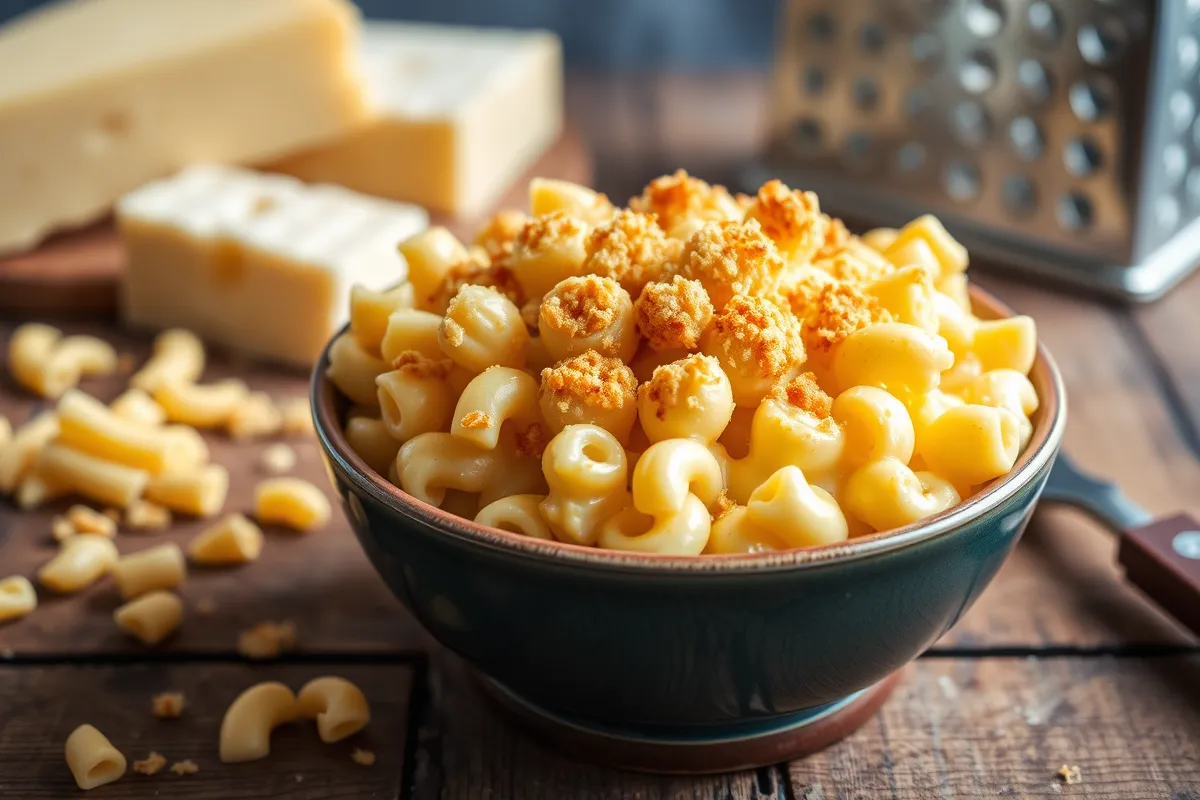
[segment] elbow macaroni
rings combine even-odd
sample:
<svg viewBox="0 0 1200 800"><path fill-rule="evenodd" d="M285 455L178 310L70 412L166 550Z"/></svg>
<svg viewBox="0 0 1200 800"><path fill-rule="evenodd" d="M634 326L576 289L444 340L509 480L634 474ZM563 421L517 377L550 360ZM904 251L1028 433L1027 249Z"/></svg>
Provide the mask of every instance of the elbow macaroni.
<svg viewBox="0 0 1200 800"><path fill-rule="evenodd" d="M183 552L177 544L170 543L149 548L121 557L112 568L112 573L122 598L128 600L155 590L172 589L182 584L186 577L186 569Z"/></svg>
<svg viewBox="0 0 1200 800"><path fill-rule="evenodd" d="M65 743L65 759L78 787L86 791L116 781L125 773L127 764L126 759L99 730L92 726L85 724L78 727L70 734Z"/></svg>
<svg viewBox="0 0 1200 800"><path fill-rule="evenodd" d="M37 598L36 591L28 579L19 575L15 575L0 579L0 622L19 618L33 611L37 605Z"/></svg>
<svg viewBox="0 0 1200 800"><path fill-rule="evenodd" d="M255 490L254 507L255 518L261 523L279 525L304 533L324 526L329 520L333 510L325 494L313 484L300 478L280 477L261 481Z"/></svg>
<svg viewBox="0 0 1200 800"><path fill-rule="evenodd" d="M366 727L370 720L369 704L361 690L347 679L334 676L314 678L303 686L297 696L297 712L300 717L316 720L319 736L324 743L332 743L343 740Z"/></svg>
<svg viewBox="0 0 1200 800"><path fill-rule="evenodd" d="M217 464L208 464L200 467L170 472L149 479L145 487L145 499L171 510L201 517L212 517L221 511L228 493L229 475L227 468Z"/></svg>
<svg viewBox="0 0 1200 800"><path fill-rule="evenodd" d="M1039 397L1028 377L1037 355L1036 328L1028 317L982 320L973 315L966 281L967 253L934 216L919 217L900 229L875 229L860 239L820 210L816 196L771 181L750 199L678 172L654 180L622 210L588 188L540 179L530 183L531 214L498 214L468 250L445 229L432 229L402 244L411 281L387 292L351 291L351 330L331 344L329 378L356 406L346 421L346 438L370 467L416 498L497 529L585 546L669 554L742 553L821 546L915 522L943 511L1013 469L1032 436Z"/></svg>
<svg viewBox="0 0 1200 800"><path fill-rule="evenodd" d="M113 541L105 536L94 534L77 534L64 540L57 555L39 569L37 573L38 581L49 590L61 594L72 593L85 588L112 570L118 562L119 554Z"/></svg>
<svg viewBox="0 0 1200 800"><path fill-rule="evenodd" d="M261 759L270 754L270 733L278 726L295 720L298 714L298 706L296 696L288 687L278 682L263 682L250 687L241 693L228 708L223 718L219 736L219 758L224 763L238 763Z"/></svg>
<svg viewBox="0 0 1200 800"><path fill-rule="evenodd" d="M187 330L173 329L159 334L154 341L153 354L143 367L130 378L130 385L152 395L165 383L191 384L198 380L204 370L205 354L203 345L199 338Z"/></svg>
<svg viewBox="0 0 1200 800"><path fill-rule="evenodd" d="M263 546L263 534L260 528L242 514L233 514L197 535L188 545L188 555L193 563L206 566L238 564L256 560L260 554Z"/></svg>
<svg viewBox="0 0 1200 800"><path fill-rule="evenodd" d="M114 620L120 629L148 646L154 646L160 643L178 628L183 619L183 604L177 596L167 591L154 590L141 595L119 607L114 613Z"/></svg>

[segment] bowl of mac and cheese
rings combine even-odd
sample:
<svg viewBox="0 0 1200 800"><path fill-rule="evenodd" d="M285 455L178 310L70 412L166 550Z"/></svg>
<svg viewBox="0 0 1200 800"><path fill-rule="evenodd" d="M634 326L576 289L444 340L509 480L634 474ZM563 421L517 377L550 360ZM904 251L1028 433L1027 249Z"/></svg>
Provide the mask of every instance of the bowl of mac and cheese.
<svg viewBox="0 0 1200 800"><path fill-rule="evenodd" d="M1066 417L1062 383L1029 318L1014 314L966 281L967 253L932 216L857 236L820 210L818 197L771 180L753 196L735 195L680 172L655 179L623 208L581 185L537 179L530 186L530 212L500 212L467 245L439 227L400 243L396 279L388 289L353 288L349 324L329 345L313 377L317 429L334 482L365 551L397 595L438 640L473 663L505 705L627 742L724 740L794 729L878 685L944 633L987 585L1025 526L1059 446Z"/></svg>

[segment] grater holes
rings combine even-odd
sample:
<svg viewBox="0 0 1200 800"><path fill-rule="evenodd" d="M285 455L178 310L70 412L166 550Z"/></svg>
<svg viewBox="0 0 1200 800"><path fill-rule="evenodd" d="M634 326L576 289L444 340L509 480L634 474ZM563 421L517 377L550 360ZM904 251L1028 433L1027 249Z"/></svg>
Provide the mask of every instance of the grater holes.
<svg viewBox="0 0 1200 800"><path fill-rule="evenodd" d="M1064 145L1062 157L1064 167L1071 176L1079 178L1086 177L1092 174L1100 168L1103 158L1100 148L1090 136L1080 136L1072 139Z"/></svg>
<svg viewBox="0 0 1200 800"><path fill-rule="evenodd" d="M802 72L802 84L804 92L810 96L818 96L823 95L828 85L828 80L826 72L821 67L815 66L809 66Z"/></svg>
<svg viewBox="0 0 1200 800"><path fill-rule="evenodd" d="M814 118L809 117L798 120L794 127L791 141L795 149L806 155L810 155L821 147L824 136L820 122Z"/></svg>
<svg viewBox="0 0 1200 800"><path fill-rule="evenodd" d="M939 38L934 34L926 32L913 37L909 47L910 56L915 63L921 66L932 67L940 61L943 53L943 45Z"/></svg>
<svg viewBox="0 0 1200 800"><path fill-rule="evenodd" d="M1182 78L1186 79L1191 77L1200 59L1200 44L1194 36L1184 35L1176 42L1176 55Z"/></svg>
<svg viewBox="0 0 1200 800"><path fill-rule="evenodd" d="M855 79L852 89L853 102L860 111L874 111L879 103L879 90L875 80L869 77L864 76Z"/></svg>
<svg viewBox="0 0 1200 800"><path fill-rule="evenodd" d="M928 90L923 88L910 89L905 95L904 100L904 112L907 117L911 119L915 119L923 116L932 108L934 104L932 96Z"/></svg>
<svg viewBox="0 0 1200 800"><path fill-rule="evenodd" d="M1009 123L1009 138L1013 149L1020 158L1030 161L1040 158L1044 149L1044 137L1038 123L1029 116L1018 116Z"/></svg>
<svg viewBox="0 0 1200 800"><path fill-rule="evenodd" d="M887 39L886 32L883 26L877 22L864 22L860 27L858 33L859 46L866 54L874 56L881 54L886 47Z"/></svg>
<svg viewBox="0 0 1200 800"><path fill-rule="evenodd" d="M972 94L983 94L990 90L995 84L997 76L997 63L995 57L990 53L984 50L976 50L968 55L960 67L958 73L959 82L963 89Z"/></svg>
<svg viewBox="0 0 1200 800"><path fill-rule="evenodd" d="M1175 90L1168 101L1167 107L1173 130L1177 134L1184 134L1191 125L1195 117L1195 102L1189 94L1181 90Z"/></svg>
<svg viewBox="0 0 1200 800"><path fill-rule="evenodd" d="M1163 148L1162 155L1162 163L1163 173L1169 187L1175 188L1186 174L1189 164L1188 155L1184 147L1178 143L1172 143Z"/></svg>
<svg viewBox="0 0 1200 800"><path fill-rule="evenodd" d="M1191 170L1188 174L1185 181L1185 193L1190 204L1194 211L1200 211L1200 166Z"/></svg>
<svg viewBox="0 0 1200 800"><path fill-rule="evenodd" d="M1052 78L1044 65L1035 60L1023 60L1017 67L1017 82L1025 99L1031 103L1041 105L1050 99L1053 89Z"/></svg>
<svg viewBox="0 0 1200 800"><path fill-rule="evenodd" d="M1056 218L1060 226L1066 231L1080 233L1090 228L1094 220L1094 212L1091 200L1081 192L1075 191L1067 194L1060 198L1056 207Z"/></svg>
<svg viewBox="0 0 1200 800"><path fill-rule="evenodd" d="M1068 102L1077 119L1084 122L1096 122L1111 113L1113 102L1111 89L1095 77L1090 79L1073 83L1068 92Z"/></svg>
<svg viewBox="0 0 1200 800"><path fill-rule="evenodd" d="M894 161L895 171L902 174L910 174L918 172L923 169L927 161L927 152L925 146L918 142L907 142L897 149Z"/></svg>
<svg viewBox="0 0 1200 800"><path fill-rule="evenodd" d="M1180 205L1174 196L1164 195L1156 200L1154 206L1154 216L1156 224L1164 232L1169 232L1174 230L1178 227L1181 217Z"/></svg>
<svg viewBox="0 0 1200 800"><path fill-rule="evenodd" d="M1000 0L967 0L963 7L962 15L964 25L970 33L979 38L988 38L997 34L1004 25L1004 3Z"/></svg>
<svg viewBox="0 0 1200 800"><path fill-rule="evenodd" d="M1037 189L1035 183L1026 175L1012 175L1005 179L1002 188L1002 196L1005 207L1015 216L1025 216L1031 214L1037 207Z"/></svg>
<svg viewBox="0 0 1200 800"><path fill-rule="evenodd" d="M829 43L836 37L836 25L832 16L825 12L819 12L814 14L808 19L807 32L810 39L819 43Z"/></svg>
<svg viewBox="0 0 1200 800"><path fill-rule="evenodd" d="M1087 63L1093 66L1101 66L1114 62L1123 49L1127 39L1125 28L1115 19L1109 19L1097 24L1089 23L1080 27L1077 34L1077 44L1080 54Z"/></svg>
<svg viewBox="0 0 1200 800"><path fill-rule="evenodd" d="M986 110L978 103L974 101L964 101L955 105L951 113L951 126L956 139L964 145L976 149L986 143L990 136L992 128L991 120Z"/></svg>
<svg viewBox="0 0 1200 800"><path fill-rule="evenodd" d="M1033 39L1042 45L1047 46L1057 43L1061 36L1062 30L1061 20L1053 7L1043 0L1038 0L1029 5L1026 12L1026 25Z"/></svg>
<svg viewBox="0 0 1200 800"><path fill-rule="evenodd" d="M873 156L873 145L870 134L866 131L859 131L848 132L843 142L842 159L848 168L861 170L869 166Z"/></svg>
<svg viewBox="0 0 1200 800"><path fill-rule="evenodd" d="M964 161L956 161L948 164L943 172L943 186L948 196L953 200L963 202L974 199L979 195L981 188L981 178L979 170L974 164Z"/></svg>

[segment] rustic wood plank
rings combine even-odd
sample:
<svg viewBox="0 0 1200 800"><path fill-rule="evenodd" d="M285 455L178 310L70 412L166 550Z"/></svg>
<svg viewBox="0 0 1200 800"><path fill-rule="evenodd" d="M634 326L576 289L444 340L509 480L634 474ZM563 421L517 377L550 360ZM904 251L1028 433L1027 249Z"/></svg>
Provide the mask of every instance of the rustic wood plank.
<svg viewBox="0 0 1200 800"><path fill-rule="evenodd" d="M418 729L412 800L462 800L481 798L519 798L523 800L709 800L748 800L776 796L775 786L761 793L754 772L715 776L669 777L620 772L571 760L541 746L507 724L469 679L463 663L441 651L436 654L430 677L430 704L423 712Z"/></svg>
<svg viewBox="0 0 1200 800"><path fill-rule="evenodd" d="M404 775L408 712L415 669L402 663L365 666L330 664L319 666L188 665L73 667L0 667L0 796L34 800L75 796L78 791L63 758L63 742L77 724L94 724L129 760L130 770L118 781L87 793L94 798L141 798L158 795L209 800L217 798L397 798ZM242 690L259 681L279 680L296 690L315 676L338 674L356 683L369 698L373 720L365 730L339 743L321 744L312 723L305 721L279 727L272 737L272 752L264 761L226 765L218 759L218 734L225 709ZM177 776L165 770L151 777L133 773L132 761L145 758L154 749L171 763L191 758L200 768L195 775ZM151 715L151 697L162 691L183 691L188 702L181 718L161 721ZM372 751L378 759L372 767L357 766L349 757L356 747Z"/></svg>
<svg viewBox="0 0 1200 800"><path fill-rule="evenodd" d="M910 668L896 693L871 722L840 744L788 767L796 800L875 799L1085 797L1100 800L1193 800L1200 795L1200 656L1153 659L922 659ZM1055 773L1064 764L1080 766L1082 784L1064 786Z"/></svg>
<svg viewBox="0 0 1200 800"><path fill-rule="evenodd" d="M334 519L325 529L304 535L269 529L263 553L258 561L238 568L192 569L181 593L189 609L183 627L160 649L176 652L234 652L238 632L265 620L295 620L302 652L368 652L409 650L420 646L425 637L370 566L336 501ZM118 632L110 618L120 599L110 581L103 581L80 594L64 597L42 594L40 608L24 619L0 627L0 646L21 654L114 652L145 653L145 647ZM37 512L21 513L0 500L0 574L32 574L56 552L48 531L51 516L71 501L63 501ZM266 475L257 466L265 441L235 442L219 433L208 436L214 460L231 470L231 486L225 512L250 512L255 483ZM301 396L307 392L307 376L226 358L214 349L205 380L236 374L276 397ZM162 534L120 533L117 546L124 553L169 540L184 544L212 521L178 517L171 531ZM293 474L310 480L335 500L314 437L287 438L298 454L298 465ZM0 415L23 421L38 402L12 385L6 371L0 387ZM99 326L67 326L70 332L94 332L117 345L121 351L143 356L147 348L145 339ZM105 400L117 396L127 381L122 377L87 382L83 388ZM205 616L196 611L197 602L215 603L216 611ZM7 340L10 327L0 325L0 341Z"/></svg>

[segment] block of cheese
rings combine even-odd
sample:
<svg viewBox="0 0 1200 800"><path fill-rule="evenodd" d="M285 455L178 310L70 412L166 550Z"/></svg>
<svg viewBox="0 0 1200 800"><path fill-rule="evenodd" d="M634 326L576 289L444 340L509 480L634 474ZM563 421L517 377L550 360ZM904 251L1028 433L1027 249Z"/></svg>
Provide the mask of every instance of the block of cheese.
<svg viewBox="0 0 1200 800"><path fill-rule="evenodd" d="M357 194L341 187L305 184L288 176L265 174L228 166L194 165L174 176L151 183L123 197L117 205L117 224L129 258L121 284L122 315L127 323L137 327L185 327L211 341L269 359L300 366L312 365L334 331L348 319L348 291L355 282L377 290L404 281L408 272L396 244L428 226L428 214L419 207Z"/></svg>
<svg viewBox="0 0 1200 800"><path fill-rule="evenodd" d="M443 212L469 215L485 209L557 138L562 126L562 75L560 43L554 35L546 32L461 28L403 23L369 22L364 27L360 50L363 69L379 116L369 125L333 144L296 155L273 167L302 179L340 184L361 192L412 202Z"/></svg>
<svg viewBox="0 0 1200 800"><path fill-rule="evenodd" d="M82 224L106 214L120 195L193 162L261 162L338 137L365 122L371 111L354 48L359 18L350 0L68 0L37 10L0 29L0 252L29 248L55 229Z"/></svg>

